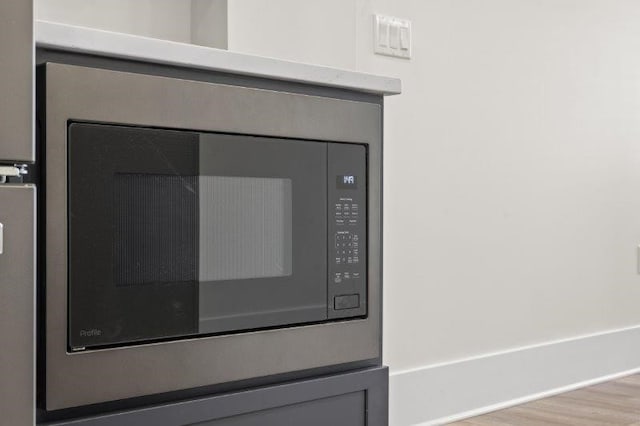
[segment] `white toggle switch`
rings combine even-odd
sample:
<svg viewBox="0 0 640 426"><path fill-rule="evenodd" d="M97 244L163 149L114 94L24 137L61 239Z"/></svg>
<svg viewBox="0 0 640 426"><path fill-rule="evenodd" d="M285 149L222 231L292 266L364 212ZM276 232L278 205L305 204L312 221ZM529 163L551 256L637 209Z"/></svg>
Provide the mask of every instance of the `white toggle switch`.
<svg viewBox="0 0 640 426"><path fill-rule="evenodd" d="M400 41L399 26L394 22L393 21L389 27L389 47L390 47L395 50L399 49L400 45Z"/></svg>
<svg viewBox="0 0 640 426"><path fill-rule="evenodd" d="M399 32L400 30L400 49L409 51L408 50L410 49L410 44L409 27L405 26L401 26Z"/></svg>
<svg viewBox="0 0 640 426"><path fill-rule="evenodd" d="M381 15L374 15L374 52L383 55L405 58L410 58L411 54L411 22L407 20Z"/></svg>
<svg viewBox="0 0 640 426"><path fill-rule="evenodd" d="M378 27L377 40L377 45L384 48L389 46L389 24L386 22L380 22Z"/></svg>

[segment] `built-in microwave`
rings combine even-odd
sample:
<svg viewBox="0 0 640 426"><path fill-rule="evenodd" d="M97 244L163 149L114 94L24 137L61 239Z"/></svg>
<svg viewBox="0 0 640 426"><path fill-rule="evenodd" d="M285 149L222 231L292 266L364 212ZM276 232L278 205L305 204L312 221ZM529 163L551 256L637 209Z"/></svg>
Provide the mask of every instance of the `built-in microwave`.
<svg viewBox="0 0 640 426"><path fill-rule="evenodd" d="M56 410L380 358L380 203L381 109L379 104L176 78L47 62L41 69L38 88L42 175L42 255L40 353L43 388L42 408Z"/></svg>

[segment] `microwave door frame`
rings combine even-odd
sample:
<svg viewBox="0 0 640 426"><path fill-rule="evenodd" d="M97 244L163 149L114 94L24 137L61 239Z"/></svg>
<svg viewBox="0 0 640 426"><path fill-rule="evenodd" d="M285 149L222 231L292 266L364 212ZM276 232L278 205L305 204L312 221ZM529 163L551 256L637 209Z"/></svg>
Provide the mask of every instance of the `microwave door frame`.
<svg viewBox="0 0 640 426"><path fill-rule="evenodd" d="M326 197L327 144L322 142L72 122L68 129L69 260L68 267L69 347L74 351L198 337L205 335L305 324L327 320ZM272 229L282 223L282 259L263 238L265 228ZM267 201L264 197L265 184L270 189L288 188L279 217L276 192ZM273 275L273 268L291 262L282 273ZM259 203L264 209L250 207L252 203Z"/></svg>

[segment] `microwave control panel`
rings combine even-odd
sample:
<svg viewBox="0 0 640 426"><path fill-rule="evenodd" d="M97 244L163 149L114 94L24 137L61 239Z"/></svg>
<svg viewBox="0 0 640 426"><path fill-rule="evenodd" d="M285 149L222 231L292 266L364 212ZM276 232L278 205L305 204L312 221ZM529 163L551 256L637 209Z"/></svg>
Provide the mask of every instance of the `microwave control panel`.
<svg viewBox="0 0 640 426"><path fill-rule="evenodd" d="M367 315L367 198L366 149L364 145L348 144L329 144L328 153L328 239L328 319L361 316Z"/></svg>

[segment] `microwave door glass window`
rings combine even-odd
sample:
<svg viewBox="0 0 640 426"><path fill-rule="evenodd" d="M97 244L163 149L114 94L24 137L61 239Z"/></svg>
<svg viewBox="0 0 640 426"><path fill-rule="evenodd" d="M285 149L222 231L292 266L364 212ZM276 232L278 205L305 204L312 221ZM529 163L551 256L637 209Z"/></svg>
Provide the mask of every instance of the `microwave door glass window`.
<svg viewBox="0 0 640 426"><path fill-rule="evenodd" d="M199 282L289 276L292 268L292 190L291 179L215 176L200 176L199 181Z"/></svg>
<svg viewBox="0 0 640 426"><path fill-rule="evenodd" d="M165 283L195 283L198 278L197 254L198 250L198 213L197 176L156 175L138 174L116 174L114 178L114 277L116 286L126 286Z"/></svg>
<svg viewBox="0 0 640 426"><path fill-rule="evenodd" d="M114 275L117 285L132 285L158 283L201 282L289 276L292 268L292 196L291 179L217 176L194 176L119 174L115 176L114 219Z"/></svg>

